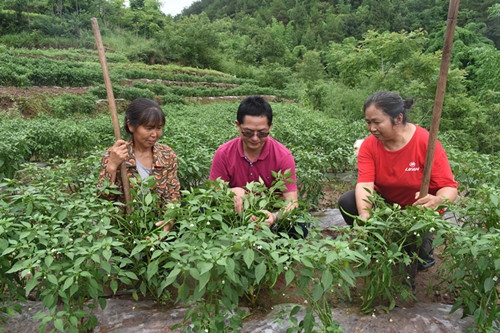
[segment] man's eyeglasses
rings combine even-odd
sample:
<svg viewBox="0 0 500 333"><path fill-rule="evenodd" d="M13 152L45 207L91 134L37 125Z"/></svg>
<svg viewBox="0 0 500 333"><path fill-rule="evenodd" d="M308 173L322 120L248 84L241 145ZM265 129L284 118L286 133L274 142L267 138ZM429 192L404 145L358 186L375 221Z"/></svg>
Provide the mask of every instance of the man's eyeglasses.
<svg viewBox="0 0 500 333"><path fill-rule="evenodd" d="M255 131L248 129L241 129L241 134L246 137L248 138L252 138L255 134L260 138L264 138L268 136L271 133L268 131Z"/></svg>

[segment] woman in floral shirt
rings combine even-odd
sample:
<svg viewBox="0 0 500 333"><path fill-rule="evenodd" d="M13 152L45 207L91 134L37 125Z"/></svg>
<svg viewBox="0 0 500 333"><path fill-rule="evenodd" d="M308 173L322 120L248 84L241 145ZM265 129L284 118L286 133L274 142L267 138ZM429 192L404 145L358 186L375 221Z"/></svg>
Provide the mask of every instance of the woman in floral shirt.
<svg viewBox="0 0 500 333"><path fill-rule="evenodd" d="M151 99L137 98L127 107L124 123L124 129L131 137L130 141L119 140L103 154L98 183L100 190L100 196L110 200L116 200L125 201L122 180L120 173L120 165L125 162L128 178L142 179L152 175L157 180L152 190L160 196L161 207L165 207L167 203L180 200L180 186L177 174L178 165L176 153L168 145L157 143L162 134L165 117L159 105ZM102 190L107 184L114 184L122 194L116 195Z"/></svg>

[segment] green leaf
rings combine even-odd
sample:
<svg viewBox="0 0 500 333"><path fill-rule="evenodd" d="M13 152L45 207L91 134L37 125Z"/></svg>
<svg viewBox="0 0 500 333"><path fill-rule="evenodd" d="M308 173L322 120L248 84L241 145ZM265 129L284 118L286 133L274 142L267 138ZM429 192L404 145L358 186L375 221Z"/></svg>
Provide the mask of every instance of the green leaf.
<svg viewBox="0 0 500 333"><path fill-rule="evenodd" d="M104 258L108 261L109 261L112 255L112 251L108 249L104 249L106 250L103 250L102 254Z"/></svg>
<svg viewBox="0 0 500 333"><path fill-rule="evenodd" d="M111 280L110 285L110 287L114 294L116 294L118 288L118 284L117 280Z"/></svg>
<svg viewBox="0 0 500 333"><path fill-rule="evenodd" d="M165 281L166 287L174 282L181 271L182 270L178 268L174 268L167 277Z"/></svg>
<svg viewBox="0 0 500 333"><path fill-rule="evenodd" d="M496 259L494 262L495 268L495 270L498 270L496 271L500 270L500 259Z"/></svg>
<svg viewBox="0 0 500 333"><path fill-rule="evenodd" d="M254 251L251 249L246 249L243 254L243 258L245 263L247 266L247 268L250 268L252 266L254 259Z"/></svg>
<svg viewBox="0 0 500 333"><path fill-rule="evenodd" d="M17 261L6 273L14 273L22 270L28 267L30 263L30 260L25 260L21 261Z"/></svg>
<svg viewBox="0 0 500 333"><path fill-rule="evenodd" d="M72 325L76 327L77 325L78 327L78 318L75 316L70 316L69 320Z"/></svg>
<svg viewBox="0 0 500 333"><path fill-rule="evenodd" d="M101 263L100 264L102 269L108 274L112 273L111 272L111 264L109 262L105 261L101 261Z"/></svg>
<svg viewBox="0 0 500 333"><path fill-rule="evenodd" d="M45 266L46 264L47 268L50 268L50 264L51 266L54 261L54 257L50 256L46 256L45 259Z"/></svg>
<svg viewBox="0 0 500 333"><path fill-rule="evenodd" d="M144 200L146 205L148 206L152 203L153 199L153 197L150 191L145 197Z"/></svg>
<svg viewBox="0 0 500 333"><path fill-rule="evenodd" d="M316 283L313 287L313 292L312 294L314 302L317 302L323 295L324 291L321 285L322 284Z"/></svg>
<svg viewBox="0 0 500 333"><path fill-rule="evenodd" d="M326 290L330 288L333 282L333 276L330 270L324 270L321 278L321 282L323 286L324 289Z"/></svg>
<svg viewBox="0 0 500 333"><path fill-rule="evenodd" d="M73 276L69 276L71 277L68 277L65 281L61 290L63 291L67 289L72 285L74 281L74 277Z"/></svg>
<svg viewBox="0 0 500 333"><path fill-rule="evenodd" d="M257 265L255 269L255 273L256 283L258 284L265 275L267 267L266 268L265 261L263 261L258 265Z"/></svg>
<svg viewBox="0 0 500 333"><path fill-rule="evenodd" d="M285 279L287 287L292 282L295 277L295 272L294 274L293 270L287 270L285 274Z"/></svg>
<svg viewBox="0 0 500 333"><path fill-rule="evenodd" d="M78 258L74 261L73 266L77 267L78 266L82 264L86 259L85 257L80 257Z"/></svg>
<svg viewBox="0 0 500 333"><path fill-rule="evenodd" d="M197 268L192 267L192 268L189 269L189 273L195 280L199 280L200 274Z"/></svg>
<svg viewBox="0 0 500 333"><path fill-rule="evenodd" d="M68 216L68 212L67 210L63 210L59 212L58 215L58 220L62 221L63 220Z"/></svg>
<svg viewBox="0 0 500 333"><path fill-rule="evenodd" d="M131 279L136 280L138 280L138 278L136 274L133 272L127 271L123 273L125 274L125 275Z"/></svg>
<svg viewBox="0 0 500 333"><path fill-rule="evenodd" d="M79 289L79 285L77 283L73 284L70 288L70 297L74 295Z"/></svg>
<svg viewBox="0 0 500 333"><path fill-rule="evenodd" d="M209 262L203 262L196 265L199 270L201 276L202 275L209 271L213 268L213 263Z"/></svg>
<svg viewBox="0 0 500 333"><path fill-rule="evenodd" d="M291 311L289 315L291 317L295 316L302 308L301 306L297 305L296 305Z"/></svg>
<svg viewBox="0 0 500 333"><path fill-rule="evenodd" d="M228 257L227 259L226 257L226 266L225 264L226 269L226 273L229 279L235 282L237 282L238 281L234 271L235 267L235 263L233 259Z"/></svg>
<svg viewBox="0 0 500 333"><path fill-rule="evenodd" d="M139 253L147 246L143 244L138 244L132 251L130 255L131 257L137 254L138 253Z"/></svg>
<svg viewBox="0 0 500 333"><path fill-rule="evenodd" d="M81 271L80 274L81 277L92 277L92 275L87 271Z"/></svg>
<svg viewBox="0 0 500 333"><path fill-rule="evenodd" d="M491 203L495 206L498 206L499 204L499 197L495 194L490 194L490 199Z"/></svg>
<svg viewBox="0 0 500 333"><path fill-rule="evenodd" d="M201 290L205 287L209 280L211 275L210 272L205 272L204 274L200 275L199 280L199 289Z"/></svg>
<svg viewBox="0 0 500 333"><path fill-rule="evenodd" d="M422 229L426 227L426 224L422 222L418 222L412 226L409 230L408 233L412 233L413 231L417 231Z"/></svg>
<svg viewBox="0 0 500 333"><path fill-rule="evenodd" d="M152 257L151 255L151 260L158 258L160 256L165 253L163 250L155 250L153 253Z"/></svg>
<svg viewBox="0 0 500 333"><path fill-rule="evenodd" d="M55 275L51 274L48 274L47 276L47 280L53 284L58 285L58 281Z"/></svg>
<svg viewBox="0 0 500 333"><path fill-rule="evenodd" d="M314 266L308 258L304 257L302 258L300 259L302 260L300 260L303 265L310 268L314 268Z"/></svg>
<svg viewBox="0 0 500 333"><path fill-rule="evenodd" d="M7 248L2 252L2 256L5 256L15 251L17 249L13 248Z"/></svg>
<svg viewBox="0 0 500 333"><path fill-rule="evenodd" d="M102 297L101 296L98 300L99 304L101 309L104 310L106 306L107 302L106 303L106 298Z"/></svg>
<svg viewBox="0 0 500 333"><path fill-rule="evenodd" d="M38 280L33 277L28 280L28 281L25 288L25 292L26 296L38 285Z"/></svg>
<svg viewBox="0 0 500 333"><path fill-rule="evenodd" d="M488 277L489 278L486 278L484 282L484 286L485 292L489 292L494 286L495 288L495 281L494 283L493 279Z"/></svg>
<svg viewBox="0 0 500 333"><path fill-rule="evenodd" d="M62 332L66 331L64 329L64 325L62 319L58 318L54 320L54 327L58 330Z"/></svg>
<svg viewBox="0 0 500 333"><path fill-rule="evenodd" d="M50 294L42 298L42 303L46 308L50 309L54 306L56 305L57 299L54 295L55 294Z"/></svg>
<svg viewBox="0 0 500 333"><path fill-rule="evenodd" d="M146 279L149 281L158 271L158 260L157 262L156 260L149 263L147 270Z"/></svg>

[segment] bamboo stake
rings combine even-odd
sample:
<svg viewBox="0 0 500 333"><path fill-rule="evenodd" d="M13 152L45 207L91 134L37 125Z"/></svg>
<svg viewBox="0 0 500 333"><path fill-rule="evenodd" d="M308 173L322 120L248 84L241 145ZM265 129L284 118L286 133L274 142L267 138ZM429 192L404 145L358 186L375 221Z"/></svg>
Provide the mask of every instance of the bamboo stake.
<svg viewBox="0 0 500 333"><path fill-rule="evenodd" d="M422 181L419 198L425 197L428 193L432 166L435 150L444 97L446 89L446 84L454 36L458 12L459 0L450 0L448 15L447 25L444 42L441 64L437 87L432 119L431 125L429 133L428 145Z"/></svg>
<svg viewBox="0 0 500 333"><path fill-rule="evenodd" d="M107 65L105 53L103 45L97 20L96 18L91 18L91 21L101 65L108 98L108 104L114 129L115 140L121 140L121 135L119 122L117 112L114 95L110 78ZM122 163L120 168L125 200L127 204L131 201L130 192L130 186L125 163ZM126 205L126 213L130 215L131 211L130 205Z"/></svg>

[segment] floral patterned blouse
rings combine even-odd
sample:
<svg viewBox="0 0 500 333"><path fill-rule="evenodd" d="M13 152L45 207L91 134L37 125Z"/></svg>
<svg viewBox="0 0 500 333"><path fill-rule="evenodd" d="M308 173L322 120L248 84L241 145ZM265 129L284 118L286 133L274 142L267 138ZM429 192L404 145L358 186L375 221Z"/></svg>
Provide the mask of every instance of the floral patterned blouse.
<svg viewBox="0 0 500 333"><path fill-rule="evenodd" d="M161 205L164 206L168 203L180 200L180 185L177 174L178 164L176 155L172 148L164 144L156 143L153 147L153 161L151 167L151 176L154 176L156 183L152 190L157 192L161 200ZM128 152L128 157L125 163L127 171L128 179L133 178L140 179L139 173L136 167L136 162L133 150L133 144L130 140L127 144ZM111 178L111 174L107 170L107 166L110 154L108 149L103 155L101 159L101 169L98 180L98 188L102 188L105 184L110 182ZM118 190L123 193L120 195L110 194L106 194L99 190L99 195L104 198L112 201L117 200L125 203L125 198L123 192L123 187L121 173L121 168L118 168L114 185L118 185Z"/></svg>

